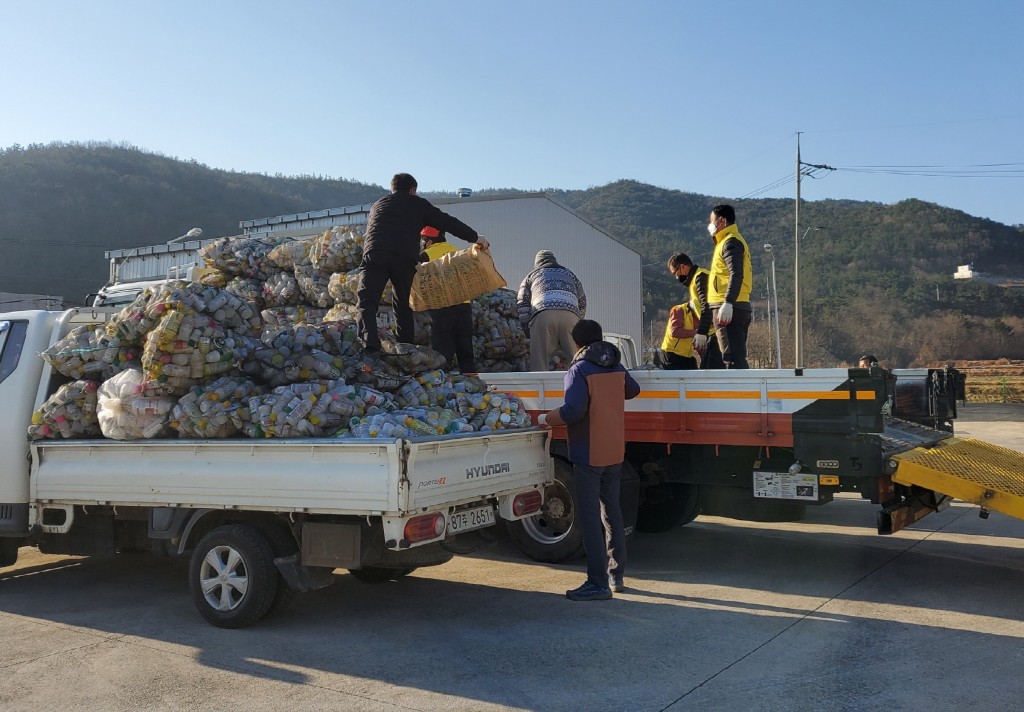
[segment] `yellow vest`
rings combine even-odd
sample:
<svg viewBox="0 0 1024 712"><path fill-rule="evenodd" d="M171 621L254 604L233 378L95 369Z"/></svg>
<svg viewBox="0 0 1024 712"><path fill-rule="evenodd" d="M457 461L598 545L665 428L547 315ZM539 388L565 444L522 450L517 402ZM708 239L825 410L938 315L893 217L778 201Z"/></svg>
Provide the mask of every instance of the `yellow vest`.
<svg viewBox="0 0 1024 712"><path fill-rule="evenodd" d="M694 352L692 342L692 337L684 338L677 338L672 336L670 331L671 323L671 309L670 312L670 318L666 326L662 344L661 346L662 350L684 357L694 357ZM695 329L697 326L697 319L688 302L672 307L672 309L682 308L684 312L684 328L689 329Z"/></svg>
<svg viewBox="0 0 1024 712"><path fill-rule="evenodd" d="M712 259L708 288L708 300L710 305L715 305L723 303L728 289L730 273L723 255L723 251L726 241L730 239L738 240L744 246L743 269L743 277L739 293L735 302L749 302L752 288L752 279L750 251L746 242L734 224L728 226L716 234L714 238L716 242Z"/></svg>
<svg viewBox="0 0 1024 712"><path fill-rule="evenodd" d="M690 303L698 322L702 314L700 300L697 291L697 279L701 274L705 274L709 275L708 280L708 284L710 288L710 274L707 269L698 266L693 273L689 283ZM715 334L715 329L713 320L708 332L709 336Z"/></svg>
<svg viewBox="0 0 1024 712"><path fill-rule="evenodd" d="M434 260L439 258L446 254L457 252L458 250L450 244L446 242L439 242L432 245L424 250L429 260Z"/></svg>
<svg viewBox="0 0 1024 712"><path fill-rule="evenodd" d="M427 255L428 260L432 261L440 258L446 254L458 252L459 250L447 242L438 242L422 251ZM472 303L469 301L462 302L466 304Z"/></svg>

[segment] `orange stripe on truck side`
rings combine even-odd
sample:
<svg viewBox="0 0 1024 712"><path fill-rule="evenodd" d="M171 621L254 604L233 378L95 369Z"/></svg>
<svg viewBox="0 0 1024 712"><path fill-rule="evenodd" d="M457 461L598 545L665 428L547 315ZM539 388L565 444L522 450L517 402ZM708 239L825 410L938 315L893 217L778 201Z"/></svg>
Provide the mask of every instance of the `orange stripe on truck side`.
<svg viewBox="0 0 1024 712"><path fill-rule="evenodd" d="M788 400L847 400L851 397L849 391L769 391L766 396L771 399ZM758 391L706 391L687 391L685 397L691 399L760 399L762 394ZM680 395L679 391L642 391L638 397L649 399L678 399ZM515 395L521 398L540 398L540 390L510 390L505 392ZM855 391L855 400L875 400L875 392L870 391ZM564 391L544 390L545 397L564 398Z"/></svg>

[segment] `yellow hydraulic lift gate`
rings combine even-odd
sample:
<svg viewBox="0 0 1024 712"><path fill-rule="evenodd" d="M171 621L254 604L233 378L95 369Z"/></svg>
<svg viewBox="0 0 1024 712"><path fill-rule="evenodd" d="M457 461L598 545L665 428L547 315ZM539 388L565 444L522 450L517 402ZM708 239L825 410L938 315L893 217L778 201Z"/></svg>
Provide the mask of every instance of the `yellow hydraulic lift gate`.
<svg viewBox="0 0 1024 712"><path fill-rule="evenodd" d="M979 505L985 510L997 511L1024 520L1024 453L977 440L950 437L929 448L919 448L890 456L898 465L892 481L905 485L914 485Z"/></svg>

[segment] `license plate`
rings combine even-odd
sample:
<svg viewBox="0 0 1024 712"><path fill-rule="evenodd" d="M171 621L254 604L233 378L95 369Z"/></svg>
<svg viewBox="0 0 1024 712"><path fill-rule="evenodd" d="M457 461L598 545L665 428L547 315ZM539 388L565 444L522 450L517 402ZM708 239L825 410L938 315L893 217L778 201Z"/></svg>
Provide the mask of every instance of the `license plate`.
<svg viewBox="0 0 1024 712"><path fill-rule="evenodd" d="M448 531L452 534L458 534L494 525L496 521L495 509L489 505L475 508L455 511L449 516Z"/></svg>

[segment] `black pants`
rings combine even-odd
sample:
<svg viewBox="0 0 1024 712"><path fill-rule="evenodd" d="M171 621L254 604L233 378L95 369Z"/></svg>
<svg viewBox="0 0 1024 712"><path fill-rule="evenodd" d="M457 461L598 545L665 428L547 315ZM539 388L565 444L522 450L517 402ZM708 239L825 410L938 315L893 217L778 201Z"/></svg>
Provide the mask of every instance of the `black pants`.
<svg viewBox="0 0 1024 712"><path fill-rule="evenodd" d="M706 349L701 359L700 369L705 370L721 369L725 368L722 358L717 336L713 334L709 336Z"/></svg>
<svg viewBox="0 0 1024 712"><path fill-rule="evenodd" d="M741 310L734 305L732 322L725 326L716 326L716 333L723 363L725 369L745 369L749 368L746 356L747 352L747 336L752 317L752 311L748 309ZM719 305L713 309L713 319L717 314Z"/></svg>
<svg viewBox="0 0 1024 712"><path fill-rule="evenodd" d="M597 587L605 589L609 587L608 574L620 579L624 574L626 563L626 549L624 523L620 502L620 486L621 464L601 467L577 464L573 468L576 499L576 521L582 529L587 561L588 581ZM602 518L602 505L605 514Z"/></svg>
<svg viewBox="0 0 1024 712"><path fill-rule="evenodd" d="M695 357L686 357L663 350L661 356L661 366L663 370L694 370L698 369L697 361Z"/></svg>
<svg viewBox="0 0 1024 712"><path fill-rule="evenodd" d="M380 349L380 341L376 319L382 295L388 281L391 281L394 293L393 304L397 325L397 338L399 342L414 343L414 322L409 300L412 282L416 272L416 263L387 252L364 254L361 265L361 273L357 295L359 316L358 321L358 333L366 347Z"/></svg>
<svg viewBox="0 0 1024 712"><path fill-rule="evenodd" d="M457 361L459 370L463 373L476 373L473 346L473 324L471 304L460 304L449 307L430 311L432 321L431 342L432 348L442 354L445 358L449 369L453 368Z"/></svg>

